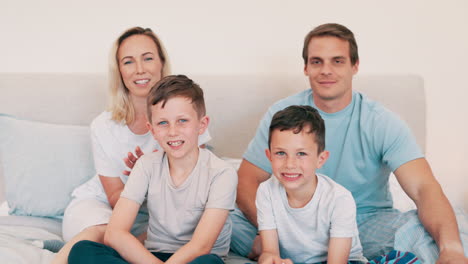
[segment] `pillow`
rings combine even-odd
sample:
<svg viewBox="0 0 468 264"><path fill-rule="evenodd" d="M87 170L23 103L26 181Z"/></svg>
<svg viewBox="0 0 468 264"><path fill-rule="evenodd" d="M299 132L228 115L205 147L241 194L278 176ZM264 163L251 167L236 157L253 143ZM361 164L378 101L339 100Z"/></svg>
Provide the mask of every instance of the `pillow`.
<svg viewBox="0 0 468 264"><path fill-rule="evenodd" d="M95 173L93 161L89 128L82 126L60 125L23 120L0 114L0 163L3 168L2 174L4 178L6 199L10 208L9 214L18 215L53 217L58 217L62 216L66 207L71 199L70 195L74 188L91 178Z"/></svg>

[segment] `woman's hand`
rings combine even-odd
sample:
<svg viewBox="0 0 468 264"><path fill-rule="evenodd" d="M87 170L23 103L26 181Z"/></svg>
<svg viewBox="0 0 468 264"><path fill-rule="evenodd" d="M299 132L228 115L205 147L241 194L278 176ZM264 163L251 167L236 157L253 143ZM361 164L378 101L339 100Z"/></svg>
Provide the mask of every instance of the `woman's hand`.
<svg viewBox="0 0 468 264"><path fill-rule="evenodd" d="M130 170L125 170L124 169L123 174L129 176L136 162L140 157L144 155L144 154L140 147L138 145L135 149L135 151L136 157L132 152L128 152L128 156L123 159L126 165ZM156 149L152 152L157 152L158 150Z"/></svg>

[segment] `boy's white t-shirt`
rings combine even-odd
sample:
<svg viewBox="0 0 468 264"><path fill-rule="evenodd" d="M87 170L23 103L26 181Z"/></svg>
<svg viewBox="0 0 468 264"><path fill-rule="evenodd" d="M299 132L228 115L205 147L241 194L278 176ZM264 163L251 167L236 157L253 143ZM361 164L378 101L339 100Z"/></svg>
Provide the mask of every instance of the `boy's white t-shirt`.
<svg viewBox="0 0 468 264"><path fill-rule="evenodd" d="M128 152L133 152L138 145L144 153L149 153L157 149L161 149L158 143L150 132L140 135L135 134L124 124L118 123L111 119L112 113L108 111L103 112L93 120L90 127L94 161L96 171L96 175L87 182L76 188L72 194L73 197L78 199L85 198L93 198L98 199L104 202L108 202L107 198L102 186L98 175L110 177L119 177L125 185L128 178L122 171L128 170L123 160L127 155ZM199 136L199 145L207 143L211 138L207 129L205 133Z"/></svg>
<svg viewBox="0 0 468 264"><path fill-rule="evenodd" d="M141 205L146 199L149 215L149 225L145 246L149 251L173 253L190 241L202 215L205 209L212 208L224 209L230 211L234 210L237 186L237 174L234 168L226 162L220 159L208 150L199 148L199 155L197 163L192 172L180 186L175 187L170 176L167 156L163 151L146 154L140 158L134 167L121 196L134 201ZM232 224L229 217L226 222L213 247L211 252L220 256L226 256L229 250Z"/></svg>
<svg viewBox="0 0 468 264"><path fill-rule="evenodd" d="M311 201L302 208L293 208L289 206L286 192L284 188L275 176L260 184L257 192L256 201L259 230L269 230L276 229L278 234L280 253L282 258L289 258L295 263L315 263L327 260L329 237L352 237L352 246L350 251L349 260L365 261L359 239L356 221L356 205L350 192L325 175L317 174L318 181L316 189Z"/></svg>

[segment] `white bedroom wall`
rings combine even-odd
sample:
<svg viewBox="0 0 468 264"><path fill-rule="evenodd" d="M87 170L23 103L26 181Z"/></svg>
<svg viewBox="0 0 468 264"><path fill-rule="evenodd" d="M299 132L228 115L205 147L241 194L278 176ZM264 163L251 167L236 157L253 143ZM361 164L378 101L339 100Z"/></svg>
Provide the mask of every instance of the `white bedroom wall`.
<svg viewBox="0 0 468 264"><path fill-rule="evenodd" d="M327 22L336 22L344 24L354 31L358 41L361 59L360 74L417 74L424 78L427 95L428 116L427 131L427 156L436 175L451 201L468 209L468 188L466 183L468 174L468 86L467 80L468 44L468 1L461 0L431 1L382 1L368 0L346 1L314 1L308 0L286 1L273 0L251 1L143 1L99 0L66 1L58 0L30 1L1 0L0 5L0 72L106 72L108 50L113 40L122 30L135 25L150 27L160 35L167 46L175 73L198 74L301 74L303 66L300 55L304 35L316 25Z"/></svg>

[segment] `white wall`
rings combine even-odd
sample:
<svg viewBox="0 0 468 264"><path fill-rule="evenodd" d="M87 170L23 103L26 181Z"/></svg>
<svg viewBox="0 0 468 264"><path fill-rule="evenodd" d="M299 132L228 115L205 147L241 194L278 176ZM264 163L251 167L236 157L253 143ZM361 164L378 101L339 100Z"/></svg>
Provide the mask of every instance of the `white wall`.
<svg viewBox="0 0 468 264"><path fill-rule="evenodd" d="M428 112L427 141L427 156L436 175L451 201L468 209L468 127L468 86L467 82L468 70L468 1L463 0L429 1L377 1L373 0L353 1L281 1L277 0L261 1L143 1L90 0L72 1L55 0L33 1L20 1L1 0L0 5L0 72L106 72L108 50L113 40L122 30L135 25L150 27L161 36L167 47L176 73L201 74L302 74L301 52L303 37L314 26L327 22L340 22L353 30L357 38L361 56L360 73L378 73L417 74L423 77L427 91Z"/></svg>

